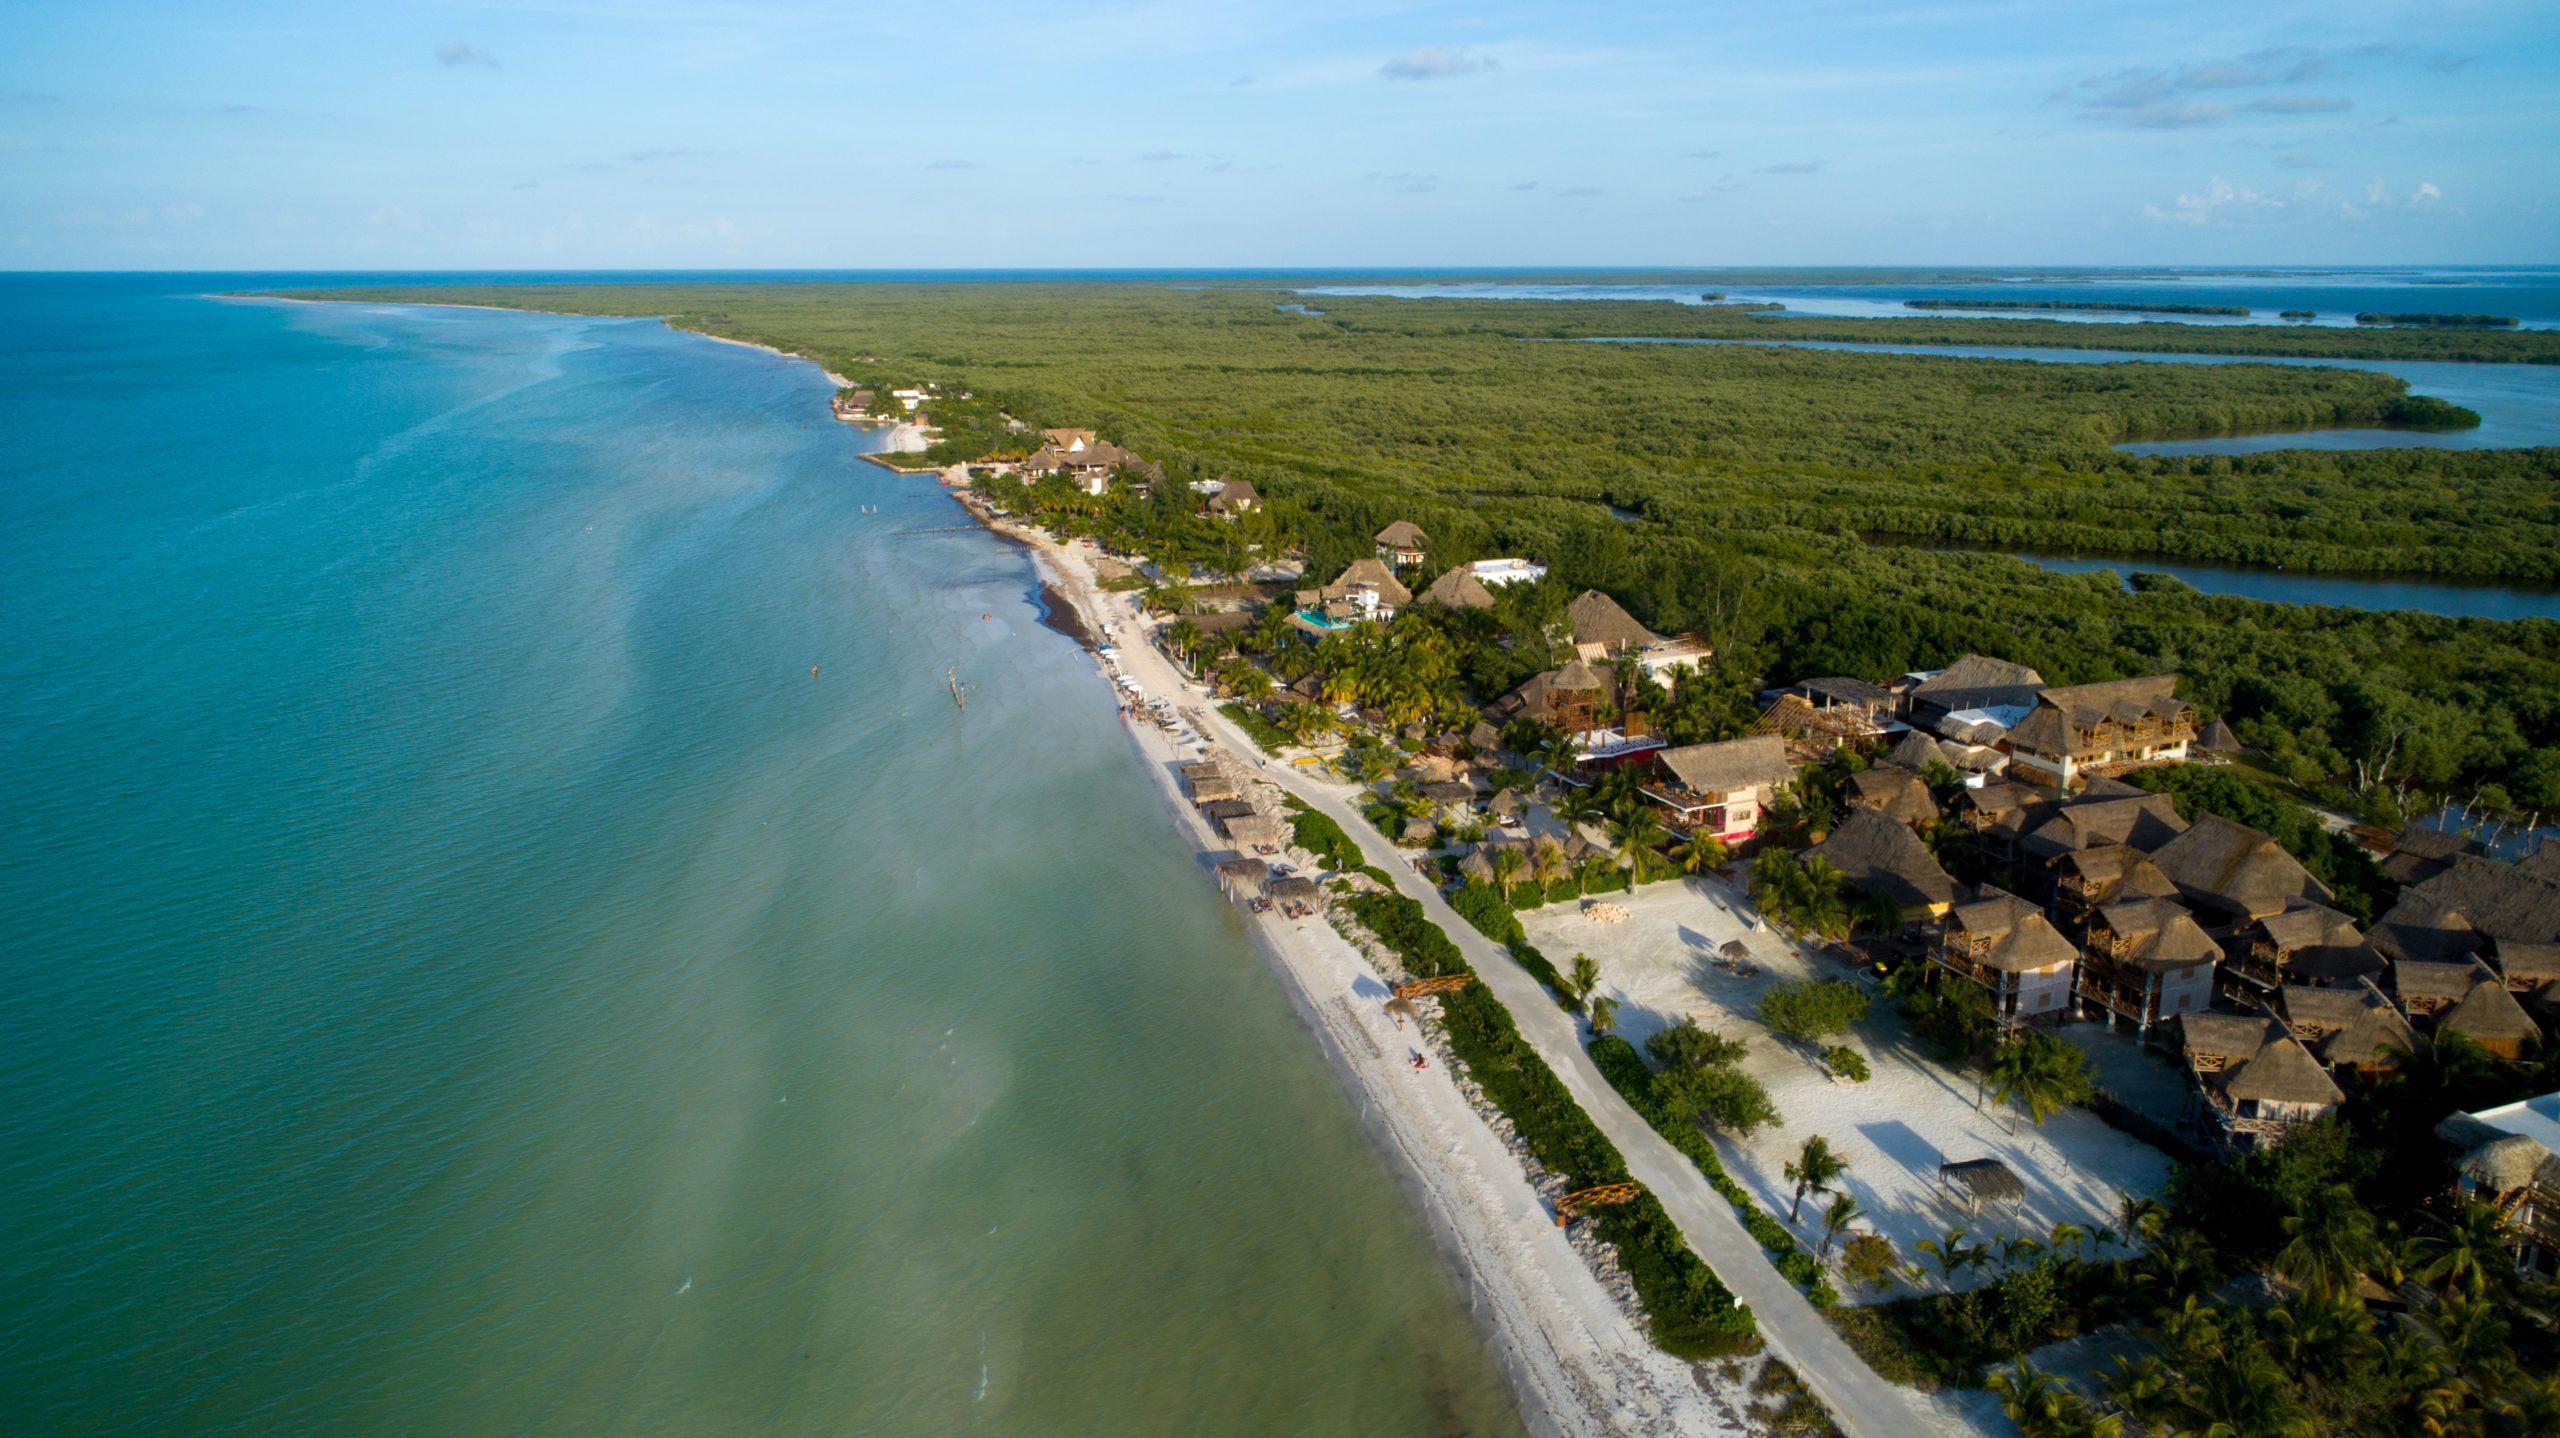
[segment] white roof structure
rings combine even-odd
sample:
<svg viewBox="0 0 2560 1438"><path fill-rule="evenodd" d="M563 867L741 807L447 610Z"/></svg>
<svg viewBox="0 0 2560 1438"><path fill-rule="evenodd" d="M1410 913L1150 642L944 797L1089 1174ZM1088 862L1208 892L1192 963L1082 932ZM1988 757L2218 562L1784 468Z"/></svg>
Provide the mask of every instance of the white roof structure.
<svg viewBox="0 0 2560 1438"><path fill-rule="evenodd" d="M2555 1152L2560 1152L2560 1093L2553 1093L2473 1113L2470 1117L2480 1123L2505 1133L2532 1138Z"/></svg>
<svg viewBox="0 0 2560 1438"><path fill-rule="evenodd" d="M1522 558L1498 558L1475 561L1469 566L1479 582L1488 585L1499 585L1543 579L1548 571L1546 566Z"/></svg>

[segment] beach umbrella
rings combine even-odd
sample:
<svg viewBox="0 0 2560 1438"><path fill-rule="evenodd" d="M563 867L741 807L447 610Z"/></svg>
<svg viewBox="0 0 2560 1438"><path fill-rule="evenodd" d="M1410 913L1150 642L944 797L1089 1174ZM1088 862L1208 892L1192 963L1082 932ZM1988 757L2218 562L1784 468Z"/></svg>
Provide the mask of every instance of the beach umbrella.
<svg viewBox="0 0 2560 1438"><path fill-rule="evenodd" d="M1745 944L1739 939L1725 942L1718 951L1725 957L1737 960L1742 960L1750 958L1750 952Z"/></svg>

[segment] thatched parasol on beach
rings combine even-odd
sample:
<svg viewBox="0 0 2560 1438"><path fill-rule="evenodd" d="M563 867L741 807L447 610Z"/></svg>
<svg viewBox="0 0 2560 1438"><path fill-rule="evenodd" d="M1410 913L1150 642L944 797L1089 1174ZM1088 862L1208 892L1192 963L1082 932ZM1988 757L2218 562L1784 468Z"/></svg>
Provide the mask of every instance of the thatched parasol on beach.
<svg viewBox="0 0 2560 1438"><path fill-rule="evenodd" d="M1720 945L1719 953L1725 957L1739 961L1749 959L1751 955L1747 945L1737 938Z"/></svg>

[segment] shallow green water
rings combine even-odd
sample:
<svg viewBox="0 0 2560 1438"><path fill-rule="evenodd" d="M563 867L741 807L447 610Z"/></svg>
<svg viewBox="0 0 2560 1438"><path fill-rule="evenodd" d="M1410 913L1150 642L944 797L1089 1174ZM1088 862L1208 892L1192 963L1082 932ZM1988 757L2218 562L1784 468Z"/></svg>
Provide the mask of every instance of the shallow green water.
<svg viewBox="0 0 2560 1438"><path fill-rule="evenodd" d="M217 281L22 281L0 286L0 435L12 457L0 563L14 578L0 651L9 1032L0 1250L13 1300L0 1318L0 1426L14 1432L1512 1434L1518 1419L1457 1289L1275 981L1168 827L1086 659L1036 623L1025 560L987 535L897 536L954 520L947 499L854 459L860 436L823 418L813 371L630 321L203 301ZM978 687L964 717L950 704L948 665Z"/></svg>

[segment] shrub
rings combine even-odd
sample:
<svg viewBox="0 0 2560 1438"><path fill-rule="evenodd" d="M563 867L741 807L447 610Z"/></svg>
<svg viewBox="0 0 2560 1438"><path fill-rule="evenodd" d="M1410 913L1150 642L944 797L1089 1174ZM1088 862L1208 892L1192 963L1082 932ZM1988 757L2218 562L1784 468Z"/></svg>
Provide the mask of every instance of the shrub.
<svg viewBox="0 0 2560 1438"><path fill-rule="evenodd" d="M1514 940L1509 947L1513 957L1539 982L1562 998L1566 986L1562 976L1540 951L1524 942Z"/></svg>
<svg viewBox="0 0 2560 1438"><path fill-rule="evenodd" d="M1672 1108L1681 1109L1746 1138L1762 1126L1783 1126L1783 1121L1762 1083L1735 1067L1721 1066L1662 1075L1658 1085Z"/></svg>
<svg viewBox="0 0 2560 1438"><path fill-rule="evenodd" d="M1478 880L1470 880L1449 899L1451 907L1480 933L1498 943L1517 944L1525 937L1521 924L1497 887Z"/></svg>
<svg viewBox="0 0 2560 1438"><path fill-rule="evenodd" d="M1861 1054L1846 1045L1836 1045L1824 1050L1822 1057L1824 1063L1837 1075L1859 1083L1867 1082L1872 1076L1870 1067Z"/></svg>
<svg viewBox="0 0 2560 1438"><path fill-rule="evenodd" d="M1355 869L1363 864L1362 851L1338 823L1325 814L1312 810L1293 813L1290 819L1294 844L1319 856L1329 866L1336 869Z"/></svg>
<svg viewBox="0 0 2560 1438"><path fill-rule="evenodd" d="M1827 1309L1840 1303L1840 1295L1836 1289L1826 1281L1817 1281L1807 1292L1806 1297L1811 1304L1818 1309Z"/></svg>
<svg viewBox="0 0 2560 1438"><path fill-rule="evenodd" d="M1849 1237L1840 1247L1842 1272L1856 1285L1880 1291L1890 1287L1899 1271L1898 1257L1890 1240L1873 1233L1858 1233Z"/></svg>
<svg viewBox="0 0 2560 1438"><path fill-rule="evenodd" d="M1786 1255L1778 1261L1777 1266L1782 1276L1801 1286L1820 1282L1821 1275L1819 1266L1813 1255L1800 1250Z"/></svg>
<svg viewBox="0 0 2560 1438"><path fill-rule="evenodd" d="M1234 722L1248 737L1251 741L1266 753L1276 754L1281 748L1292 742L1288 735L1254 709L1239 703L1231 703L1220 706L1220 712Z"/></svg>
<svg viewBox="0 0 2560 1438"><path fill-rule="evenodd" d="M1760 1017L1774 1032L1812 1044L1830 1035L1845 1033L1868 1012L1869 998L1860 988L1846 981L1834 980L1799 984L1777 984L1767 991L1760 1002Z"/></svg>

